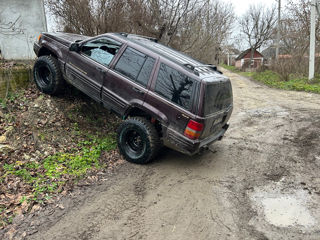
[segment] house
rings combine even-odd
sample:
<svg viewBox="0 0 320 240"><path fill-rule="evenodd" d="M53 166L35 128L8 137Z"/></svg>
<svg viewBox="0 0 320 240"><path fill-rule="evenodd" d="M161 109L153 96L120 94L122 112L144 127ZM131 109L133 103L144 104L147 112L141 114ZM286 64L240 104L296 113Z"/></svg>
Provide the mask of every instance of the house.
<svg viewBox="0 0 320 240"><path fill-rule="evenodd" d="M44 7L44 0L30 0L26 1L18 0L0 0L0 49L2 57L7 60L25 60L32 59L36 57L33 51L33 44L37 37L42 32L47 31L47 26Z"/></svg>
<svg viewBox="0 0 320 240"><path fill-rule="evenodd" d="M235 66L238 68L248 68L250 67L251 49L248 49L243 52L235 59L236 61ZM255 69L263 65L264 57L259 51L255 50L251 64L251 67Z"/></svg>

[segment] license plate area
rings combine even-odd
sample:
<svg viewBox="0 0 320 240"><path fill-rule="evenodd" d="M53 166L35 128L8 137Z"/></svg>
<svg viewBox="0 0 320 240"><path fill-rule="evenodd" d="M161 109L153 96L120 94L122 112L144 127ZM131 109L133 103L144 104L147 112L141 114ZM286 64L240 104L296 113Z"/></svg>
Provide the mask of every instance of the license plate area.
<svg viewBox="0 0 320 240"><path fill-rule="evenodd" d="M220 117L214 120L212 125L210 129L210 133L217 131L220 127L221 129L222 122L223 124L225 120L227 116L227 115Z"/></svg>

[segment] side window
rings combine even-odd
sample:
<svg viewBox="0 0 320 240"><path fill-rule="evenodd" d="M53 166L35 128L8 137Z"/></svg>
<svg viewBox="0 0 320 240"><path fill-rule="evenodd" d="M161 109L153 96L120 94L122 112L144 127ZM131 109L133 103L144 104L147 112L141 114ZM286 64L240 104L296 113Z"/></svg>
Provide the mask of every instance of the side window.
<svg viewBox="0 0 320 240"><path fill-rule="evenodd" d="M192 109L191 108L191 99L194 86L194 82L192 79L176 70L162 63L160 67L158 76L155 87L155 92L161 95L167 99L175 103L188 110Z"/></svg>
<svg viewBox="0 0 320 240"><path fill-rule="evenodd" d="M82 53L86 55L90 58L96 61L101 64L108 66L120 48L121 47L121 43L114 40L106 37L101 37L103 38L96 39L92 41L90 41L86 43L82 46Z"/></svg>
<svg viewBox="0 0 320 240"><path fill-rule="evenodd" d="M153 68L155 61L154 59L143 54L139 52L132 48L128 47L124 52L117 63L115 67L115 70L134 81L138 82L144 86L146 86L150 77L151 72Z"/></svg>

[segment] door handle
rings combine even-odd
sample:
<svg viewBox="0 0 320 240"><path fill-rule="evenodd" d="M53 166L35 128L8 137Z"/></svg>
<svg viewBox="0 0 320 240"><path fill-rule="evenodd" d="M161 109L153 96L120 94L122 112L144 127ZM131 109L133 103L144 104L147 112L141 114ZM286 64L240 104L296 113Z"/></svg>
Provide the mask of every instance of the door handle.
<svg viewBox="0 0 320 240"><path fill-rule="evenodd" d="M144 92L138 88L134 87L131 88L136 92L140 94L143 94Z"/></svg>

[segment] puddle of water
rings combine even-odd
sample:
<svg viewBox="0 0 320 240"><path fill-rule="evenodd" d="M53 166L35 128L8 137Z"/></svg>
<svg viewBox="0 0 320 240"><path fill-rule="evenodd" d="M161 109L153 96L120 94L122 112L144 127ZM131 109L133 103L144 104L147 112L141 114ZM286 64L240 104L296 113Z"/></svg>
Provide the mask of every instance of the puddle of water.
<svg viewBox="0 0 320 240"><path fill-rule="evenodd" d="M276 226L283 227L287 227L297 225L299 225L307 227L311 227L315 225L315 219L311 215L308 209L305 205L301 200L296 198L298 196L290 195L282 196L273 198L269 198L261 199L261 201L266 219L268 222Z"/></svg>
<svg viewBox="0 0 320 240"><path fill-rule="evenodd" d="M310 211L308 207L308 201L310 200L310 196L306 192L298 190L290 194L284 194L274 189L256 190L250 197L258 208L258 212L261 217L265 219L268 223L278 227L288 227L297 226L308 228L314 227L317 223L316 219L312 216Z"/></svg>

